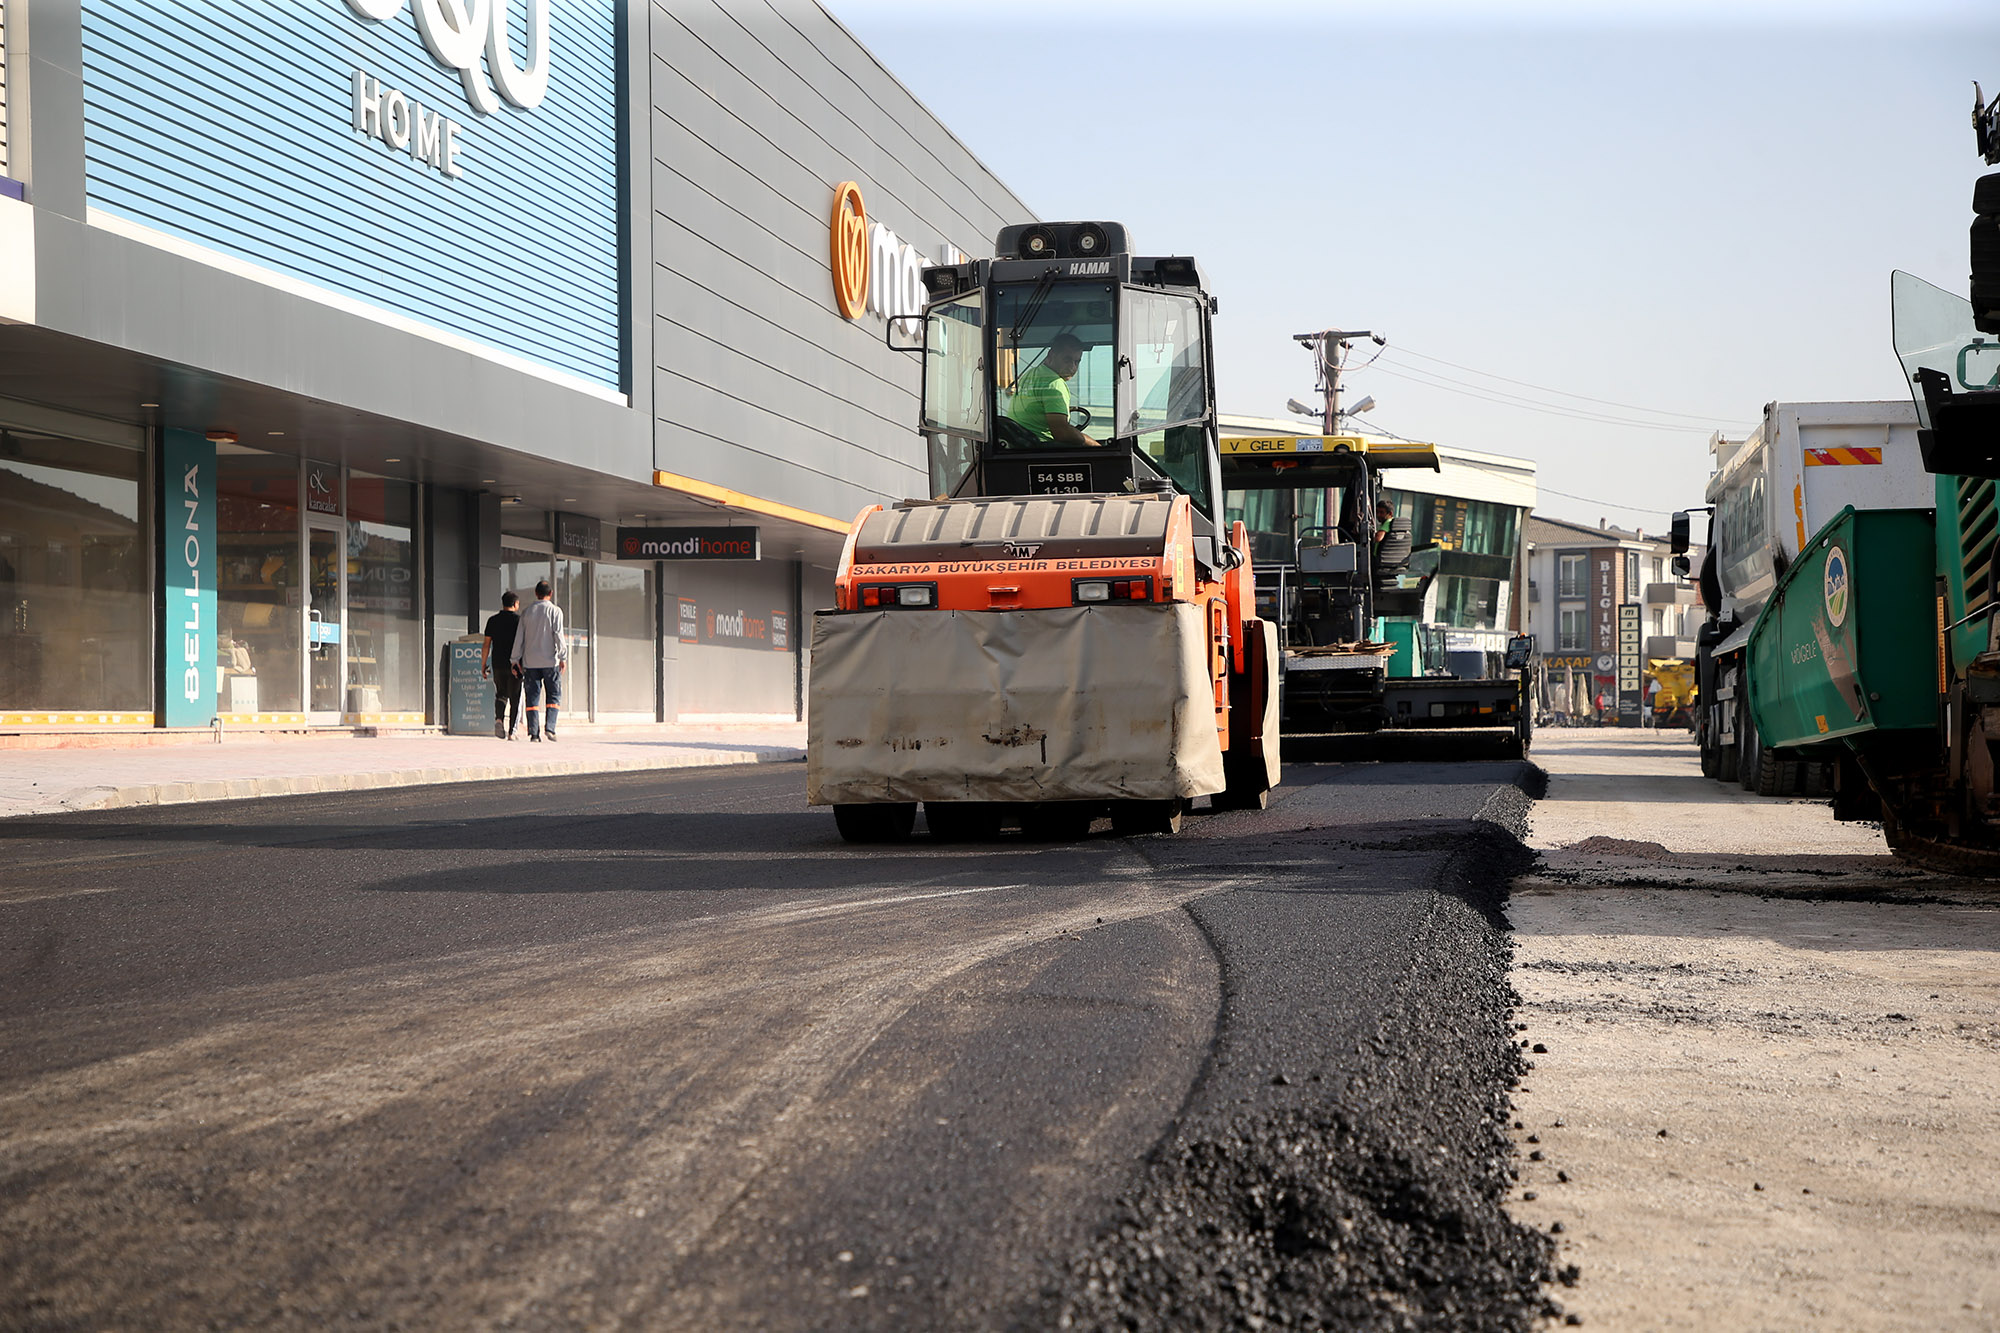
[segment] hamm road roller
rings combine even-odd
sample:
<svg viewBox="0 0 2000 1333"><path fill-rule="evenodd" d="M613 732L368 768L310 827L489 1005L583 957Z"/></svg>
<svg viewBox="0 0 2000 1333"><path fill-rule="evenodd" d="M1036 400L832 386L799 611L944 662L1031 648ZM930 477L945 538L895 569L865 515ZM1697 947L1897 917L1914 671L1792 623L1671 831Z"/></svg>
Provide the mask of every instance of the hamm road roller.
<svg viewBox="0 0 2000 1333"><path fill-rule="evenodd" d="M863 509L850 529L836 573L836 607L814 616L808 715L808 801L831 806L848 841L891 842L910 836L920 803L932 836L951 841L988 839L1010 823L1042 838L1080 837L1102 815L1121 833L1174 832L1197 797L1219 808L1262 808L1279 776L1274 627L1256 617L1248 538L1240 522L1224 530L1210 331L1215 306L1193 258L1135 256L1115 222L1014 225L1000 231L995 257L925 269L925 311L889 322L891 342L922 357L921 430L928 443L932 498Z"/></svg>

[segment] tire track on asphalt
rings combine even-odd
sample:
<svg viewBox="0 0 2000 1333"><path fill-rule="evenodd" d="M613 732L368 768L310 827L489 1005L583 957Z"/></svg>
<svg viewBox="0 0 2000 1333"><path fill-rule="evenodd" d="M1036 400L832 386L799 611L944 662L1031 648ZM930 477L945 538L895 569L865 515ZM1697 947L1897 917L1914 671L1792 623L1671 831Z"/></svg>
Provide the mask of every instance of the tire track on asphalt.
<svg viewBox="0 0 2000 1333"><path fill-rule="evenodd" d="M96 1204L119 1193L130 1169L159 1174L187 1150L258 1183L308 1141L329 1162L368 1137L370 1123L430 1123L417 1145L388 1150L420 1177L419 1162L478 1151L519 1091L600 1082L599 1100L622 1104L622 1120L589 1134L560 1114L538 1142L503 1144L475 1196L495 1200L531 1192L552 1169L562 1173L567 1223L494 1289L477 1322L538 1308L586 1277L605 1249L688 1253L768 1164L781 1158L829 1085L888 1027L940 986L980 964L1071 931L1173 909L1193 895L1140 863L1124 867L1107 888L1050 910L1013 884L863 894L832 902L791 901L681 922L668 942L649 926L525 952L510 946L420 964L355 969L232 993L231 1006L261 1011L179 1041L42 1077L0 1093L6 1178L38 1180L30 1228L19 1190L8 1208L16 1234L42 1234L38 1264L92 1276L97 1312L133 1314L157 1288L119 1291L121 1253L160 1242L159 1221L203 1233L199 1209L168 1206L158 1221L106 1220ZM392 1211L363 1176L314 1197L266 1198L269 1227L351 1241L358 1219ZM220 1281L239 1298L259 1265L250 1253L185 1269L181 1284ZM658 1042L664 1061L643 1074L576 1063L576 1051L643 1049ZM395 1286L396 1254L354 1260L374 1267L373 1278L347 1270L341 1282ZM146 1021L142 1005L65 1016L79 1025ZM441 1222L451 1209L420 1210Z"/></svg>

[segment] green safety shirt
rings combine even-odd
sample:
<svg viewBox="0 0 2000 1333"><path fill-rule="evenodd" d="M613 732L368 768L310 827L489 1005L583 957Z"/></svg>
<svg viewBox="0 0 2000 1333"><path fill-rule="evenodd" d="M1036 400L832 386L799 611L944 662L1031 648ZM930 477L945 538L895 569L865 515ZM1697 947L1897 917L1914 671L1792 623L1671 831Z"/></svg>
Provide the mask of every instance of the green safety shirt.
<svg viewBox="0 0 2000 1333"><path fill-rule="evenodd" d="M1067 418L1071 408L1071 401L1067 382L1044 364L1038 364L1021 376L1018 389L1009 407L1009 416L1041 439L1052 439L1052 432L1047 420L1049 413Z"/></svg>

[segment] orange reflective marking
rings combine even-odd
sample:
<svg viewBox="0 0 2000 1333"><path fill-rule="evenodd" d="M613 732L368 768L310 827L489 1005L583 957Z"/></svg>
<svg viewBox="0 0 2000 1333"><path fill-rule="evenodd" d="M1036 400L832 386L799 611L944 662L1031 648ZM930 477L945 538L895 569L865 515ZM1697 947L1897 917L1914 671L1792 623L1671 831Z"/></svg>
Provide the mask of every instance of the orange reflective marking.
<svg viewBox="0 0 2000 1333"><path fill-rule="evenodd" d="M830 259L836 304L842 316L850 320L857 319L864 313L867 298L869 258L867 235L867 216L858 183L847 181L837 186L830 225Z"/></svg>
<svg viewBox="0 0 2000 1333"><path fill-rule="evenodd" d="M1879 465L1882 461L1882 449L1878 447L1865 447L1849 448L1844 447L1831 449L1805 449L1803 462L1807 466L1860 465Z"/></svg>

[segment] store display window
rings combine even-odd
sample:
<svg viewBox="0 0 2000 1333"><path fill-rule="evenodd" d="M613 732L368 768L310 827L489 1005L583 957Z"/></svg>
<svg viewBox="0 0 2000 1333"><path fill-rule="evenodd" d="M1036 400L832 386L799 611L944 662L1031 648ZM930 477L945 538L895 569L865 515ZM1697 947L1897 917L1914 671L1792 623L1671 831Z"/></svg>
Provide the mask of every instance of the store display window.
<svg viewBox="0 0 2000 1333"><path fill-rule="evenodd" d="M141 541L143 454L135 450L37 433L0 428L0 710L56 710L144 714L152 709L151 609L148 555Z"/></svg>
<svg viewBox="0 0 2000 1333"><path fill-rule="evenodd" d="M598 716L618 714L651 720L655 715L656 640L654 570L650 564L624 564L606 561L595 564L595 646L597 663Z"/></svg>
<svg viewBox="0 0 2000 1333"><path fill-rule="evenodd" d="M558 558L555 562L554 598L562 611L569 644L569 664L563 679L563 709L571 717L579 720L589 718L594 703L591 685L594 652L591 563L580 559Z"/></svg>
<svg viewBox="0 0 2000 1333"><path fill-rule="evenodd" d="M304 594L300 574L299 460L228 443L217 445L217 583L218 709L224 716L245 717L261 714L296 714L301 710Z"/></svg>
<svg viewBox="0 0 2000 1333"><path fill-rule="evenodd" d="M412 715L421 721L424 704L425 655L418 594L420 585L415 536L415 486L410 483L353 471L347 481L347 712L351 715Z"/></svg>

